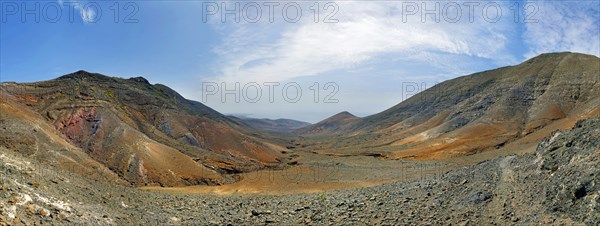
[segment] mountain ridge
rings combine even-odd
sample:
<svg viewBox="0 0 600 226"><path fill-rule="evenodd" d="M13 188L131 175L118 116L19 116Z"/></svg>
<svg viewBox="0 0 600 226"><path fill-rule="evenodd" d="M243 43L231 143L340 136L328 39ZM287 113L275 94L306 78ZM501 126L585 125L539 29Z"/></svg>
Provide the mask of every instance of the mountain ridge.
<svg viewBox="0 0 600 226"><path fill-rule="evenodd" d="M175 186L199 184L217 184L230 183L236 180L229 173L252 171L267 167L276 167L286 161L281 153L285 148L271 143L256 135L256 131L228 118L220 113L198 102L185 99L175 91L166 86L158 84L152 85L143 77L125 79L82 71L78 71L50 80L31 83L1 83L3 106L17 106L23 111L30 109L37 112L65 140L81 149L79 152L85 153L133 185L148 185Z"/></svg>
<svg viewBox="0 0 600 226"><path fill-rule="evenodd" d="M363 149L376 149L390 158L445 158L453 156L468 155L494 149L509 147L516 150L517 145L530 150L532 146L552 130L568 128L578 120L596 116L600 105L599 92L600 58L590 55L574 53L548 53L530 59L520 64L476 73L445 81L419 93L384 111L348 123L342 130L328 136L336 141L327 141L328 137L314 140L308 148L314 147L335 149L339 152L347 154Z"/></svg>
<svg viewBox="0 0 600 226"><path fill-rule="evenodd" d="M282 118L275 119L263 118L256 118L237 116L230 115L229 118L239 122L245 124L254 129L268 133L274 133L274 135L289 134L295 130L312 124L297 120Z"/></svg>
<svg viewBox="0 0 600 226"><path fill-rule="evenodd" d="M109 178L137 186L155 185L172 186L231 183L237 180L234 174L262 169L284 167L292 158L285 147L316 152L326 149L331 156L365 155L393 159L441 159L487 152L502 153L531 150L537 142L555 130L569 128L577 121L600 115L600 57L573 53L551 53L532 58L520 64L466 75L440 83L380 113L360 118L348 112L341 112L315 124L296 129L294 138L263 133L242 120L226 116L201 103L186 99L165 85L151 84L144 77L120 78L80 70L48 81L29 83L0 82L1 106L0 124L7 128L18 127L42 132L28 133L23 131L18 139L7 130L0 132L3 146L17 148L23 145L10 142L15 139L24 144L50 148L50 153L64 153L76 157L75 164L92 161ZM25 148L32 156L47 156L38 149ZM56 155L51 160L72 161ZM36 112L20 115L13 112ZM42 141L52 145L42 145Z"/></svg>

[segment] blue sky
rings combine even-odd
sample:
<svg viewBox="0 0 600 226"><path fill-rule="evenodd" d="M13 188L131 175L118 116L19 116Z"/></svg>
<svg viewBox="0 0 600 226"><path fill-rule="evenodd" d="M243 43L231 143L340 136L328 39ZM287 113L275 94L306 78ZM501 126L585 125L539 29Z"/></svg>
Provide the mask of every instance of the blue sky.
<svg viewBox="0 0 600 226"><path fill-rule="evenodd" d="M234 21L233 15L225 15L227 21L221 21L222 7L235 7L237 2L207 1L139 1L128 7L124 1L67 1L19 2L2 0L0 32L0 81L28 82L51 79L81 69L121 77L145 76L151 83L167 84L188 98L200 101L222 113L247 115L252 117L291 118L314 122L341 111L349 111L360 116L376 113L392 106L418 91L445 80L475 72L515 64L544 52L569 51L600 55L600 4L599 0L579 1L495 1L481 1L473 8L472 21L464 1L440 2L438 10L439 22L430 14L423 15L422 6L435 10L435 1L320 1L315 12L315 1L296 2L303 12L298 22L285 21L295 17L293 6L284 17L281 9L288 1L276 6L271 23L264 2L240 2L239 8L249 9L239 14L240 22ZM203 88L208 84L224 84L230 90L236 82L240 83L239 95L244 95L238 104L230 94L224 102L220 94L208 95ZM297 102L285 101L284 84L294 84L302 90L302 95ZM22 7L35 8L36 3L40 4L38 14L40 21L35 22L35 14L28 14L22 22ZM258 6L262 13L259 22L251 23L244 19L255 19L254 6ZM267 82L281 84L274 88L273 101L269 100ZM247 100L257 96L253 84L261 85L262 96L256 102ZM48 21L55 17L55 5L59 5L62 16L56 22ZM319 84L319 101L315 102L315 83ZM457 19L455 10L457 5L461 8L461 17ZM124 23L125 17L135 10L129 23ZM113 7L120 6L116 23ZM74 12L74 21L68 20L69 9ZM334 12L333 17L325 24L324 17ZM328 94L336 94L329 98L328 104L323 101ZM495 14L497 7L502 11L501 17ZM318 22L314 22L316 11L319 15ZM419 90L413 91L414 84L418 84ZM220 10L212 14L207 12L214 9ZM520 16L515 23L515 12Z"/></svg>

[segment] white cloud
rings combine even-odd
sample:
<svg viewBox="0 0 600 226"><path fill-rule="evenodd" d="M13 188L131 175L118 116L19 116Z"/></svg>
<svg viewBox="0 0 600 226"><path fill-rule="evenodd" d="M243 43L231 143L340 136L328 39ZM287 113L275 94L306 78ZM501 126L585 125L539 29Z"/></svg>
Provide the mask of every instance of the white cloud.
<svg viewBox="0 0 600 226"><path fill-rule="evenodd" d="M202 79L213 82L222 81L230 82L303 81L307 83L303 87L308 98L296 104L283 103L280 97L275 103L240 104L231 102L220 102L219 97L208 102L209 106L223 112L240 113L247 111L266 117L282 116L313 121L328 116L324 113L310 115L312 108L322 112L333 112L347 110L355 112L375 113L400 102L404 96L400 88L404 82L426 82L428 87L444 80L475 72L518 63L523 60L522 53L530 57L543 52L560 51L571 51L598 54L598 6L579 5L569 8L565 5L553 5L557 1L536 3L540 9L536 17L540 22L536 24L515 23L511 7L514 2L495 1L502 6L503 15L500 21L491 24L482 18L482 8L488 1L480 1L474 12L474 22L469 22L468 8L462 7L462 16L458 23L434 22L421 23L420 14L410 16L408 22L404 24L401 12L403 2L393 1L337 1L340 10L336 17L340 23L329 24L312 22L312 11L306 10L301 21L294 24L283 22L280 14L276 14L275 23L219 23L220 17L213 18L212 24L223 37L221 45L213 49L217 56L214 76ZM322 82L334 81L340 84L339 104L310 103L309 80ZM432 1L415 1L419 4ZM201 100L197 92L192 94Z"/></svg>
<svg viewBox="0 0 600 226"><path fill-rule="evenodd" d="M58 3L62 6L73 7L79 14L83 22L88 23L94 23L97 18L97 14L93 6L90 6L86 7L87 2L81 1L72 1L64 2L64 0L58 0Z"/></svg>
<svg viewBox="0 0 600 226"><path fill-rule="evenodd" d="M600 56L600 7L597 1L579 1L575 2L571 1L566 2L554 1L532 1L539 8L538 17L539 19L537 23L527 23L524 38L529 47L529 52L526 53L526 57L532 57L545 52L568 51L586 53Z"/></svg>
<svg viewBox="0 0 600 226"><path fill-rule="evenodd" d="M331 24L313 22L311 13L304 14L306 18L296 24L254 25L243 24L231 26L231 31L224 41L225 45L215 50L223 62L218 70L219 78L228 81L281 81L303 76L311 76L337 70L347 70L359 66L365 62L391 54L399 55L415 60L414 55L453 54L492 59L505 64L517 62L506 49L508 39L507 35L514 31L510 18L493 24L476 17L474 22L469 22L466 15L458 23L434 22L421 23L420 14L410 17L409 23L404 23L401 12L401 2L337 2L341 11L335 16L340 22ZM463 8L463 14L467 13L467 9ZM431 65L437 66L434 60Z"/></svg>

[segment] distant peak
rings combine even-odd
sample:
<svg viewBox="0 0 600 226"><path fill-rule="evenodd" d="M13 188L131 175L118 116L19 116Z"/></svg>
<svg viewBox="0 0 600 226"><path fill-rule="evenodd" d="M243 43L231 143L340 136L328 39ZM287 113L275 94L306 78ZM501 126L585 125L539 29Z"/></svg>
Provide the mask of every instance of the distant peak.
<svg viewBox="0 0 600 226"><path fill-rule="evenodd" d="M338 116L351 117L358 117L354 115L347 111L344 111L339 113L335 115L334 116L334 117Z"/></svg>
<svg viewBox="0 0 600 226"><path fill-rule="evenodd" d="M333 121L348 120L356 119L360 118L346 111L343 111L328 118L322 121Z"/></svg>
<svg viewBox="0 0 600 226"><path fill-rule="evenodd" d="M94 76L95 73L93 73L83 70L79 70L77 71L66 75L72 75L72 77L83 77Z"/></svg>
<svg viewBox="0 0 600 226"><path fill-rule="evenodd" d="M60 77L57 79L74 79L83 80L87 79L96 80L103 80L110 79L110 77L97 73L92 73L84 70L80 70Z"/></svg>
<svg viewBox="0 0 600 226"><path fill-rule="evenodd" d="M89 72L84 70L79 70L73 73L71 74L93 74Z"/></svg>

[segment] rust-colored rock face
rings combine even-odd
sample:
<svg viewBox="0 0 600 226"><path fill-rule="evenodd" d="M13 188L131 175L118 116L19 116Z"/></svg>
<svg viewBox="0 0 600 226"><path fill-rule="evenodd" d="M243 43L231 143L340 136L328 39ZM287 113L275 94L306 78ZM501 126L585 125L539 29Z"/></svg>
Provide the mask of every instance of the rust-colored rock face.
<svg viewBox="0 0 600 226"><path fill-rule="evenodd" d="M60 132L65 135L68 140L75 144L81 145L97 134L101 124L101 120L97 115L95 107L89 109L81 108L77 109L73 112L57 120L54 124L55 128Z"/></svg>
<svg viewBox="0 0 600 226"><path fill-rule="evenodd" d="M197 102L186 100L174 91L163 85L151 85L144 78L121 79L80 71L52 80L35 83L22 84L10 83L2 84L3 96L14 101L4 103L19 106L37 114L62 141L72 145L132 185L148 185L177 186L199 184L219 184L233 182L226 172L241 172L279 165L282 158L281 153L282 148L250 135L252 130L238 124L217 112Z"/></svg>

